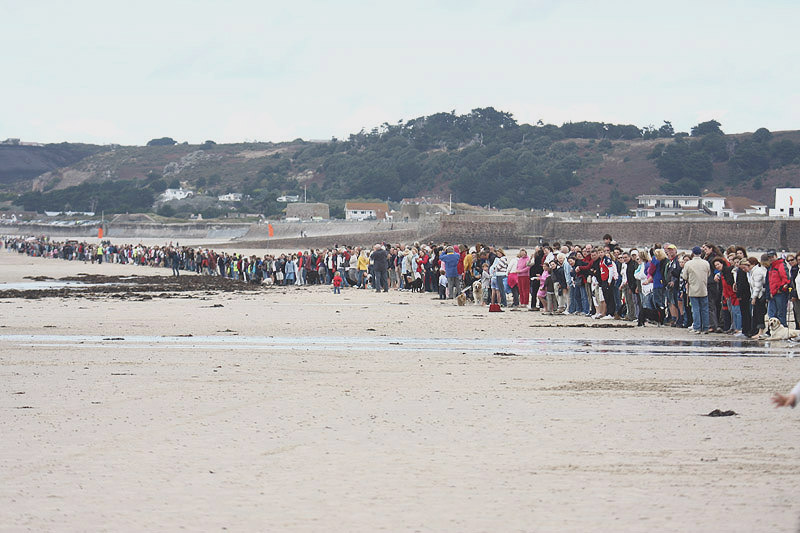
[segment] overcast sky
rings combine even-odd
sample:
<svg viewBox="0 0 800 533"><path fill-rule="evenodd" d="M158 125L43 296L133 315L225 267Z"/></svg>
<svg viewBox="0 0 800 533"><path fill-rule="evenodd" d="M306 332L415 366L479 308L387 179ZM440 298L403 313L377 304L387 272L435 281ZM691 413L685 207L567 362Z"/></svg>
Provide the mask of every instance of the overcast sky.
<svg viewBox="0 0 800 533"><path fill-rule="evenodd" d="M557 123L586 120L658 126L670 119L677 131L686 131L699 122L716 118L725 132L800 129L799 1L550 1L546 0L475 2L466 0L385 2L155 1L123 2L105 1L0 0L0 138L17 137L26 141L142 144L162 135L194 144L209 140L225 142L344 138L360 130L443 111L461 114L487 105L512 113L520 123Z"/></svg>

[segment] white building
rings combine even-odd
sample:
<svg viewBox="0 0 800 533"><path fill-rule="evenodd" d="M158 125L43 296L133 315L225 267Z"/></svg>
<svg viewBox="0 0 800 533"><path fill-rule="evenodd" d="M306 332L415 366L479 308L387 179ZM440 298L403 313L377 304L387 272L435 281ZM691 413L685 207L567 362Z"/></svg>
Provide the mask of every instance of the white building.
<svg viewBox="0 0 800 533"><path fill-rule="evenodd" d="M700 210L700 196L674 195L663 195L640 195L636 197L637 201L637 207L635 211L637 217L671 216L688 214L693 215L699 214Z"/></svg>
<svg viewBox="0 0 800 533"><path fill-rule="evenodd" d="M237 202L241 201L243 196L242 193L230 193L218 196L218 201L229 202Z"/></svg>
<svg viewBox="0 0 800 533"><path fill-rule="evenodd" d="M159 200L163 201L180 200L193 196L195 192L181 188L180 188L178 189L167 189L159 196Z"/></svg>
<svg viewBox="0 0 800 533"><path fill-rule="evenodd" d="M391 216L389 213L389 208L387 203L353 202L347 202L345 205L345 220L368 220L372 219L381 220L391 220Z"/></svg>
<svg viewBox="0 0 800 533"><path fill-rule="evenodd" d="M700 206L703 211L713 216L727 216L724 214L726 198L714 193L710 193L702 196Z"/></svg>
<svg viewBox="0 0 800 533"><path fill-rule="evenodd" d="M643 195L637 196L638 205L635 211L637 217L673 216L682 215L707 215L726 218L737 218L744 215L767 215L767 205L742 197L724 197L714 193L710 193L702 196L664 195Z"/></svg>
<svg viewBox="0 0 800 533"><path fill-rule="evenodd" d="M800 216L800 188L776 188L775 193L775 209L769 209L769 216L788 217L792 218Z"/></svg>

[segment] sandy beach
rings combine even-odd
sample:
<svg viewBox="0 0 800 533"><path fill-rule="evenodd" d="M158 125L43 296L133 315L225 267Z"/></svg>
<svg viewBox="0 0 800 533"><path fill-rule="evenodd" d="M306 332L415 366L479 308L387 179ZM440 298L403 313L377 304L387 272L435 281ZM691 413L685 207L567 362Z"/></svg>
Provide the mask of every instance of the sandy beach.
<svg viewBox="0 0 800 533"><path fill-rule="evenodd" d="M787 391L800 377L800 348L783 343L743 342L721 335L694 336L676 328L638 327L615 321L605 328L590 319L516 311L488 314L485 307L440 302L434 295L346 289L337 297L326 287L266 287L251 291L197 285L144 294L136 292L0 299L0 531L512 531L796 531L800 522L800 424L798 411L771 407L770 393ZM0 284L25 284L28 276L165 276L170 270L34 258L0 250ZM713 409L734 410L738 416L706 417Z"/></svg>

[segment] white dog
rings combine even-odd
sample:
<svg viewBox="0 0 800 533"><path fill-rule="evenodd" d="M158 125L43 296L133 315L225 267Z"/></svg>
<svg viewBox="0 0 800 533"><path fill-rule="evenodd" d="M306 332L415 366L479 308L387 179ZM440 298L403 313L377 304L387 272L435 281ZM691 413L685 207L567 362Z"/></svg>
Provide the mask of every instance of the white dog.
<svg viewBox="0 0 800 533"><path fill-rule="evenodd" d="M781 324L778 318L773 317L767 320L770 334L766 339L771 340L786 340L794 338L798 336L798 330L791 330Z"/></svg>
<svg viewBox="0 0 800 533"><path fill-rule="evenodd" d="M479 305L483 305L483 289L482 285L480 281L475 281L472 285L473 297L474 303Z"/></svg>

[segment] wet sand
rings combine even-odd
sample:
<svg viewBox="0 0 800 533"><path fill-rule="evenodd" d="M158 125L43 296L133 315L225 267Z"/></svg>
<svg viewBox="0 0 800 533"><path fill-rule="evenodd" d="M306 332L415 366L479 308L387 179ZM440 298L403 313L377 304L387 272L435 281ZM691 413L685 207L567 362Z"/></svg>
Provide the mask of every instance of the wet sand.
<svg viewBox="0 0 800 533"><path fill-rule="evenodd" d="M346 290L336 297L325 287L260 288L253 291L229 284L213 285L188 274L179 285L167 279L138 280L125 291L73 290L40 298L0 297L0 473L0 530L121 530L472 531L795 531L799 523L800 424L797 411L772 409L769 393L788 390L800 376L800 349L777 343L735 342L728 335L694 336L673 328L592 327L597 321L521 311L488 314L486 308L441 302L429 295ZM170 270L30 258L1 251L0 282L26 282L25 277L164 276ZM703 416L714 409L734 410L737 416L715 418Z"/></svg>

